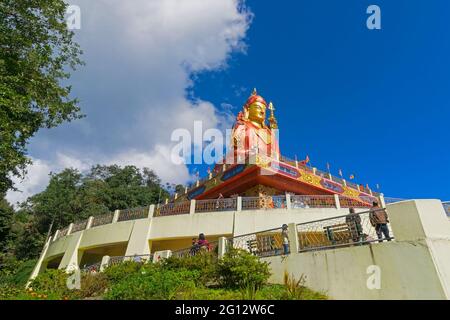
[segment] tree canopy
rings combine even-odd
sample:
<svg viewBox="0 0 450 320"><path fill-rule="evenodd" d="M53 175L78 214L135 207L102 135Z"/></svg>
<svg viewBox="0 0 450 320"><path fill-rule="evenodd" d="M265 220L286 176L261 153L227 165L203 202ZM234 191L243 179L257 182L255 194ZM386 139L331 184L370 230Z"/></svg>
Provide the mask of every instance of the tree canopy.
<svg viewBox="0 0 450 320"><path fill-rule="evenodd" d="M79 46L73 40L73 32L68 30L65 18L65 13L67 5L63 0L29 0L25 1L9 0L1 0L0 5L0 195L13 187L11 176L23 176L26 166L30 161L26 154L26 149L29 139L41 128L50 128L81 117L77 99L70 96L71 87L62 82L70 77L69 70L73 70L82 63L80 59L82 52Z"/></svg>
<svg viewBox="0 0 450 320"><path fill-rule="evenodd" d="M50 180L45 190L29 198L15 210L4 198L0 197L0 255L0 265L9 259L15 259L24 260L38 257L52 223L52 230L61 229L76 221L99 215L119 209L123 209L146 206L157 203L168 197L170 193L161 184L160 178L149 168L139 169L134 166L121 167L117 165L105 166L97 165L92 167L90 171L84 173L72 168L68 168L58 173L50 173Z"/></svg>
<svg viewBox="0 0 450 320"><path fill-rule="evenodd" d="M22 205L22 209L36 217L36 224L40 233L45 234L53 220L54 224L53 229L62 228L75 221L102 214L118 209L123 209L150 205L168 197L168 192L160 186L160 180L152 170L145 168L141 170L134 166L121 167L116 165L107 166L95 165L89 172L84 174L75 169L68 169L56 174L51 174L50 182L44 191L31 197Z"/></svg>

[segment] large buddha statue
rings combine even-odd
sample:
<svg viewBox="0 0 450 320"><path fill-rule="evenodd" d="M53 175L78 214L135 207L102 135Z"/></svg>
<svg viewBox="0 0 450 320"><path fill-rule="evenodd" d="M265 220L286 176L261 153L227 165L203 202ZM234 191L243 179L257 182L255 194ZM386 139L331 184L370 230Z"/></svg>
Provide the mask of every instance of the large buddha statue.
<svg viewBox="0 0 450 320"><path fill-rule="evenodd" d="M256 88L243 107L243 110L238 115L232 133L232 145L234 150L233 154L237 162L242 162L244 158L246 159L249 154L256 154L273 158L278 159L279 155L279 149L277 135L278 126L274 114L274 109L271 102L268 107L265 99L256 93ZM269 126L266 125L266 112L268 108L271 113L269 119Z"/></svg>

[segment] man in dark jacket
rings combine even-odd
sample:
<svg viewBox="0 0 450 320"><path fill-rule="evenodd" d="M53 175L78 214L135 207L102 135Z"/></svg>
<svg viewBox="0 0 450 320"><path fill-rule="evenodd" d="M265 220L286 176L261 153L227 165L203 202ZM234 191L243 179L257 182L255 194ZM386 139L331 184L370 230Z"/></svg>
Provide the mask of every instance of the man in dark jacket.
<svg viewBox="0 0 450 320"><path fill-rule="evenodd" d="M377 202L373 202L373 206L370 211L369 217L371 225L375 228L376 233L380 243L381 241L382 243L383 235L389 241L391 241L388 228L387 223L389 223L388 217L386 212L385 209L379 207L378 203Z"/></svg>
<svg viewBox="0 0 450 320"><path fill-rule="evenodd" d="M361 219L360 215L356 213L354 208L349 208L349 213L345 218L347 226L348 226L351 233L353 242L361 242L364 240L362 224L361 223Z"/></svg>

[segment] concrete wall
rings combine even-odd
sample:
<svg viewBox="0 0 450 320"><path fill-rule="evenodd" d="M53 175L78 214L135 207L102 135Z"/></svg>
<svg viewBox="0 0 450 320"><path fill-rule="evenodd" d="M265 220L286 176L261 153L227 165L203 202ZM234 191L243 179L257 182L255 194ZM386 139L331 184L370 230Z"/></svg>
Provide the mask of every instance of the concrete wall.
<svg viewBox="0 0 450 320"><path fill-rule="evenodd" d="M272 276L270 280L274 283L283 283L283 276L285 271L293 275L298 279L303 273L306 277L306 285L315 290L324 292L334 299L442 299L446 298L426 243L391 242L386 243L330 250L292 254L284 259L278 256L262 259L271 263ZM371 282L374 273L370 266L378 266L380 271L380 289L371 289L367 285L367 281Z"/></svg>
<svg viewBox="0 0 450 320"><path fill-rule="evenodd" d="M450 224L439 200L417 200L396 203L387 206L392 229L394 231L395 241L336 249L301 253L294 253L287 257L272 257L262 259L269 262L273 273L271 281L275 283L282 283L284 271L298 278L303 274L307 277L306 285L316 290L326 292L331 298L338 299L450 299ZM380 286L375 285L378 279Z"/></svg>

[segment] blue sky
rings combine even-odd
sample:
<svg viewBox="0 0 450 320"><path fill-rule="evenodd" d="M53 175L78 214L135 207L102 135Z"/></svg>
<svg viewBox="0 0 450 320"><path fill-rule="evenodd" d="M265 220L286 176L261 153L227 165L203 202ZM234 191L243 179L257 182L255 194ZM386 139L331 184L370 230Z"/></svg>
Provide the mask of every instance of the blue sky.
<svg viewBox="0 0 450 320"><path fill-rule="evenodd" d="M231 96L234 87L256 87L265 98L274 102L279 123L282 153L293 158L295 154L304 157L309 154L312 164L325 170L328 161L334 174L341 168L347 177L352 173L356 175L356 181L374 187L378 183L385 195L404 198L450 198L448 182L450 178L449 122L450 110L450 28L447 17L450 7L449 1L298 1L275 5L266 1L248 1L254 17L247 39L248 47L247 54L235 57L226 71L202 74L193 89L196 95L218 104L224 100L233 105L242 105L243 97ZM381 7L382 30L367 30L366 25L366 9L372 3Z"/></svg>
<svg viewBox="0 0 450 320"><path fill-rule="evenodd" d="M243 8L238 0L216 0L206 5L203 0L139 0L127 2L116 0L72 0L71 4L79 5L82 13L82 29L76 31L76 38L83 48L86 65L75 73L71 81L86 118L51 130L43 130L30 142L29 153L34 161L26 180L17 186L24 192L7 194L11 202L20 201L44 188L48 180L48 172L70 167L86 170L95 163L146 166L154 169L164 180L179 183L190 182L195 166L170 166L167 156L171 147L170 134L174 128L191 128L194 120L202 120L206 127L229 128L233 116L225 105L233 106L232 113L237 114L254 86L268 100L274 101L280 129L281 152L288 157L309 155L313 165L325 170L328 161L335 175L340 167L346 177L353 173L358 183L374 186L378 183L386 196L405 198L432 198L449 199L450 161L448 120L450 113L450 41L448 19L450 3L444 0L421 1L305 0L276 2L247 0ZM371 3L381 7L381 30L368 30L366 9Z"/></svg>

